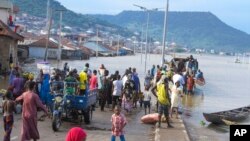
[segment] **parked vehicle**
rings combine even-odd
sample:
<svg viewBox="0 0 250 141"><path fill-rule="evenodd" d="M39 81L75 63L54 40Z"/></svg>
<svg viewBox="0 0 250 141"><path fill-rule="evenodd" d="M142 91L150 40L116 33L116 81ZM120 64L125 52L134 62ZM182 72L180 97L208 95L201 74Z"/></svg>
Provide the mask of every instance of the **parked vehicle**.
<svg viewBox="0 0 250 141"><path fill-rule="evenodd" d="M53 112L52 127L54 131L58 131L64 119L69 119L72 121L78 121L82 122L84 118L84 122L88 125L91 121L93 112L97 99L97 93L98 93L97 89L95 90L87 90L85 94L83 95L79 95L78 93L78 89L79 83L71 82L64 82L64 85L63 90L58 90L62 92L62 94L58 94L56 90L54 89L51 93L52 96L53 94ZM60 87L52 87L54 85L51 85L51 89L52 88L62 88ZM63 83L61 82L53 82L56 83Z"/></svg>

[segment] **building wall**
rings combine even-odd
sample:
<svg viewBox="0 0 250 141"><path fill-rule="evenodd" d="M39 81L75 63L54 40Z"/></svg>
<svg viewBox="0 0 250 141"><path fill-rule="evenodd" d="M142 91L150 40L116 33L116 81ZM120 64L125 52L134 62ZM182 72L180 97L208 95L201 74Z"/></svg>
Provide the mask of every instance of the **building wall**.
<svg viewBox="0 0 250 141"><path fill-rule="evenodd" d="M9 58L11 52L13 57L13 62L16 66L18 61L17 54L17 41L5 36L0 36L0 62L2 63L3 67L4 68L10 69L9 68Z"/></svg>
<svg viewBox="0 0 250 141"><path fill-rule="evenodd" d="M32 58L44 58L45 53L46 49L47 48L39 47L29 47L29 57ZM59 50L55 49L48 48L48 58L51 59L57 59L57 51Z"/></svg>
<svg viewBox="0 0 250 141"><path fill-rule="evenodd" d="M7 9L1 9L0 7L0 20L1 20L6 24L7 24L8 18L9 17L9 13L8 13Z"/></svg>

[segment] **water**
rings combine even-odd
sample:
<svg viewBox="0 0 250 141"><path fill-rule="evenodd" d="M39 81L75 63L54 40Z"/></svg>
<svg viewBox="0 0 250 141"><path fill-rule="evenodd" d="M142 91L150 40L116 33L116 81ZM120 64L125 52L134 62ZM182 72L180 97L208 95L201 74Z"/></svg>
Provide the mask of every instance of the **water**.
<svg viewBox="0 0 250 141"><path fill-rule="evenodd" d="M208 123L204 126L199 125L201 120L205 121L202 114L204 112L212 112L230 109L248 105L250 104L249 86L250 82L250 64L238 64L234 63L235 58L233 57L216 56L202 55L192 55L199 60L199 66L203 72L206 80L206 85L203 87L197 87L196 94L192 96L185 96L183 99L184 110L188 111L188 114L183 116L184 120L186 123L190 134L193 140L220 141L225 141L229 140L229 127L225 126L215 126ZM136 67L142 82L145 75L144 66L144 59L141 64L141 58L140 54L135 56L130 56L98 58L91 58L90 60L78 61L67 61L70 66L79 70L83 70L85 63L89 63L91 69L98 69L103 63L110 72L112 74L117 70L119 70L120 74L123 74L125 70L129 67ZM161 55L150 55L150 61L148 61L147 69L150 69L153 64L160 64L161 60ZM37 72L35 64L31 65L26 65L25 68L27 70L31 70ZM65 61L64 61L59 64L52 62L56 68L58 65L61 69ZM189 57L189 54L181 54L181 56ZM250 119L248 119L242 123L250 123ZM167 56L167 60L170 60L171 56ZM2 84L0 88L3 86Z"/></svg>

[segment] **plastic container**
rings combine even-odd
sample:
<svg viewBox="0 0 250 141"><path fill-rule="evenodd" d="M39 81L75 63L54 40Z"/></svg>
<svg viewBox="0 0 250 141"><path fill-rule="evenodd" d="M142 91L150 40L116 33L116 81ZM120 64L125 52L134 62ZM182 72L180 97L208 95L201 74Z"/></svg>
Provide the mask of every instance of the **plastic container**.
<svg viewBox="0 0 250 141"><path fill-rule="evenodd" d="M37 67L39 70L42 69L44 74L50 74L51 66L50 68L50 63L48 62L39 62L38 64L37 62Z"/></svg>

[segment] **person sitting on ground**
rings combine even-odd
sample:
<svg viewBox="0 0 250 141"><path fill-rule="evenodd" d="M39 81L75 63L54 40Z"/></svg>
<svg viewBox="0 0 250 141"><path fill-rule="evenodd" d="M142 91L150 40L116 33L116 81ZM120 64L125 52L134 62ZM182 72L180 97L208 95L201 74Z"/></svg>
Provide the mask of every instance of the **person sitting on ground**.
<svg viewBox="0 0 250 141"><path fill-rule="evenodd" d="M117 136L121 137L120 138L120 141L125 141L124 132L124 127L126 126L127 122L126 118L125 117L121 112L121 108L118 106L116 106L114 110L114 114L111 117L112 126L111 130L112 132L111 141L115 141Z"/></svg>
<svg viewBox="0 0 250 141"><path fill-rule="evenodd" d="M150 97L151 93L149 90L149 87L145 87L145 91L143 95L143 104L144 102L145 116L147 113L147 107L149 112L148 112L150 115L150 110L151 106L150 101L151 103L151 95Z"/></svg>
<svg viewBox="0 0 250 141"><path fill-rule="evenodd" d="M65 141L86 141L87 135L87 134L82 128L78 127L74 127L70 129L67 134L66 137Z"/></svg>

